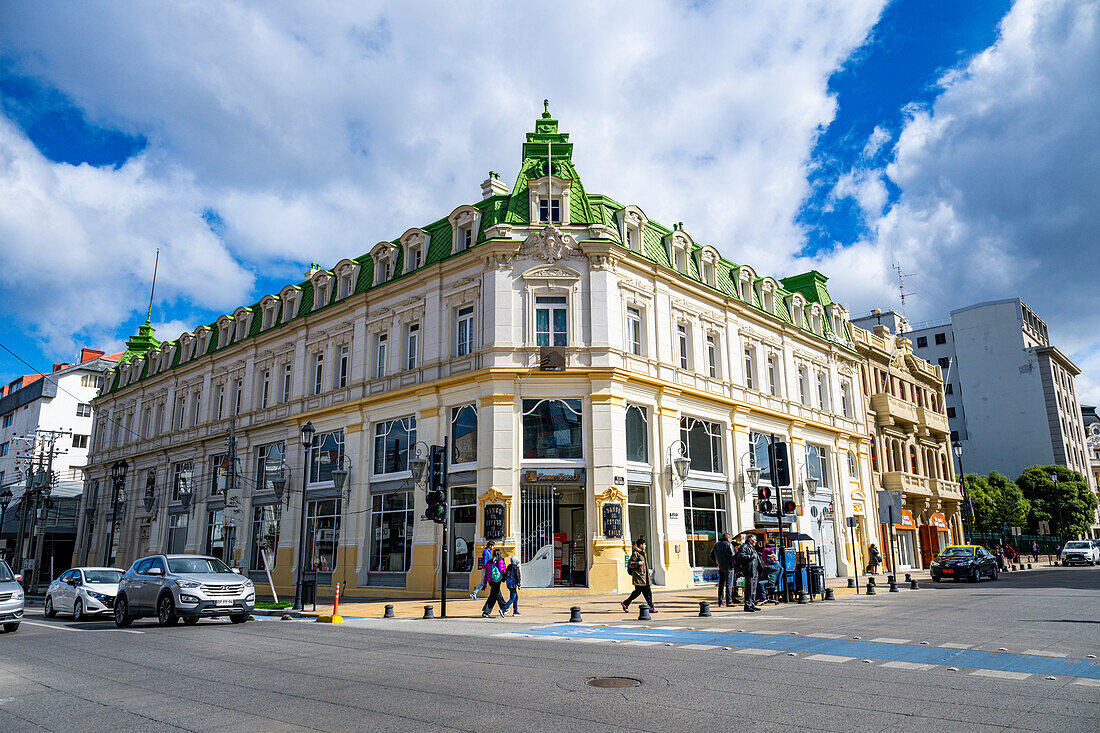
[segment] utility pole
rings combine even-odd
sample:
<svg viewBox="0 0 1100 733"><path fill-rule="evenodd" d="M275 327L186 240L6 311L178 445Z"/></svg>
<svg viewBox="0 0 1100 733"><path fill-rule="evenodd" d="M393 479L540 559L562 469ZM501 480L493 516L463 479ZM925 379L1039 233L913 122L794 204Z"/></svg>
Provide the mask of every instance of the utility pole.
<svg viewBox="0 0 1100 733"><path fill-rule="evenodd" d="M45 534L45 529L51 501L49 497L56 479L56 475L53 469L55 457L64 451L57 451L56 444L59 437L67 435L71 435L71 431L49 430L38 432L46 435L46 444L44 460L44 473L35 495L35 519L37 534L34 565L31 588L38 588L41 579ZM39 511L44 514L39 524L38 517ZM40 501L42 506L40 511L39 505Z"/></svg>
<svg viewBox="0 0 1100 733"><path fill-rule="evenodd" d="M233 566L236 524L230 516L241 512L239 499L236 494L237 478L236 474L237 464L237 444L235 434L235 420L231 420L226 442L228 471L224 495L225 503L223 511L223 530L225 541L225 561L227 565Z"/></svg>

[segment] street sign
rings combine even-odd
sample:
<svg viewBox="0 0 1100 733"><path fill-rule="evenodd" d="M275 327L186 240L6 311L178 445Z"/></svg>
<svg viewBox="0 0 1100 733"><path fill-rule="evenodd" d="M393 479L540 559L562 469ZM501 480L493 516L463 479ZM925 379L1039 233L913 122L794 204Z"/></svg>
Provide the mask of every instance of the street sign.
<svg viewBox="0 0 1100 733"><path fill-rule="evenodd" d="M858 526L858 521L856 517L846 517L846 527L854 528Z"/></svg>
<svg viewBox="0 0 1100 733"><path fill-rule="evenodd" d="M902 516L902 500L900 491L884 491L877 491L879 514L879 518L880 522L890 524L899 521Z"/></svg>
<svg viewBox="0 0 1100 733"><path fill-rule="evenodd" d="M1050 535L1050 524L1048 520L1040 520L1038 524L1039 526L1039 533L1042 535Z"/></svg>

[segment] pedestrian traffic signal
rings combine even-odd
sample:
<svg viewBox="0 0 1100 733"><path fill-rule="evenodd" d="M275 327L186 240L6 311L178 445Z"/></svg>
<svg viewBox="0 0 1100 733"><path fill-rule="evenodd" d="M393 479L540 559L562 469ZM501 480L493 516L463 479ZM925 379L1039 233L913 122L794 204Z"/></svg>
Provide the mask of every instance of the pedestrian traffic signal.
<svg viewBox="0 0 1100 733"><path fill-rule="evenodd" d="M774 506L771 500L772 490L769 486L758 486L757 491L758 508L761 514L774 514Z"/></svg>
<svg viewBox="0 0 1100 733"><path fill-rule="evenodd" d="M427 506L424 517L436 523L442 523L445 521L446 509L446 499L443 491L439 490L429 490L426 495Z"/></svg>
<svg viewBox="0 0 1100 733"><path fill-rule="evenodd" d="M796 502L792 499L787 499L782 502L782 511L784 515L794 514L797 508Z"/></svg>
<svg viewBox="0 0 1100 733"><path fill-rule="evenodd" d="M791 485L789 460L787 444L782 442L772 442L768 444L771 483L777 487L785 487Z"/></svg>
<svg viewBox="0 0 1100 733"><path fill-rule="evenodd" d="M430 476L429 487L433 490L442 491L445 485L446 456L444 446L435 445L430 448Z"/></svg>

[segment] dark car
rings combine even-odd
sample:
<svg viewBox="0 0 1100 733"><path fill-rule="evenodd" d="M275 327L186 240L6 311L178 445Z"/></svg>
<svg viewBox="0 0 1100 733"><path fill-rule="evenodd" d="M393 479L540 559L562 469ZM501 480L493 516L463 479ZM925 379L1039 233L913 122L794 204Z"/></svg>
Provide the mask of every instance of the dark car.
<svg viewBox="0 0 1100 733"><path fill-rule="evenodd" d="M998 575L998 566L996 557L979 545L957 545L944 548L933 560L930 566L931 579L935 582L950 578L958 580L964 579L974 582L979 582L983 575L995 580Z"/></svg>

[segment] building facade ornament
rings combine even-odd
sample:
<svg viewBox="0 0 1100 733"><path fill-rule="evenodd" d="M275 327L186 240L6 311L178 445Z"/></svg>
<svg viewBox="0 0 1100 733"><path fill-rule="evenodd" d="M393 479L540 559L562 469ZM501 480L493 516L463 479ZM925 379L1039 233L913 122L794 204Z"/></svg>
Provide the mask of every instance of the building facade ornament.
<svg viewBox="0 0 1100 733"><path fill-rule="evenodd" d="M562 232L555 227L548 226L536 233L529 235L524 241L520 251L524 254L552 263L556 262L564 257L584 257L583 253L572 235Z"/></svg>

